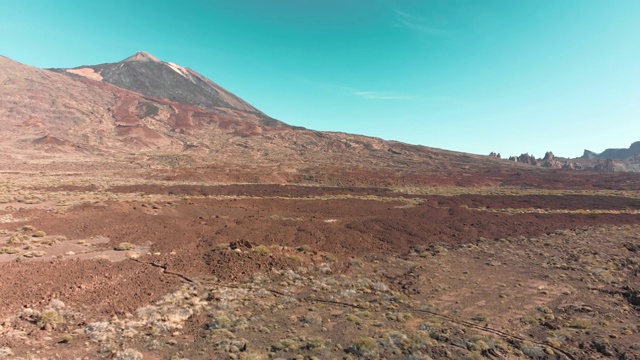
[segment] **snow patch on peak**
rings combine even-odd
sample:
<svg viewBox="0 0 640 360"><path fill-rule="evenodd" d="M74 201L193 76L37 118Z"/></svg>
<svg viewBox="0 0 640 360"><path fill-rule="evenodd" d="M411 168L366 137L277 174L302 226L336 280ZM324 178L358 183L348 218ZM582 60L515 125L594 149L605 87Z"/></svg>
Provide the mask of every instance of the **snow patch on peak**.
<svg viewBox="0 0 640 360"><path fill-rule="evenodd" d="M161 60L146 52L141 51L123 60L122 62L153 62L165 65L167 66L182 76L192 81L189 69L183 67L177 64L170 62L166 62Z"/></svg>
<svg viewBox="0 0 640 360"><path fill-rule="evenodd" d="M174 63L168 62L165 63L165 64L178 73L184 77L189 78L189 72L187 69L180 66Z"/></svg>

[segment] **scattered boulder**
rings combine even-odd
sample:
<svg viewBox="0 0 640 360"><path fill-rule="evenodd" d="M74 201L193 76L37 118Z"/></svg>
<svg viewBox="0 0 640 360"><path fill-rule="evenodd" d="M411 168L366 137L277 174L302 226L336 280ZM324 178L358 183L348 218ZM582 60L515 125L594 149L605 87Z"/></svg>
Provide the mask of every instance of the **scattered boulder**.
<svg viewBox="0 0 640 360"><path fill-rule="evenodd" d="M635 306L640 306L640 290L629 289L629 290L626 295L626 297L631 304Z"/></svg>
<svg viewBox="0 0 640 360"><path fill-rule="evenodd" d="M232 242L228 245L231 250L241 249L251 249L253 246L249 241L245 240L240 240L236 242Z"/></svg>

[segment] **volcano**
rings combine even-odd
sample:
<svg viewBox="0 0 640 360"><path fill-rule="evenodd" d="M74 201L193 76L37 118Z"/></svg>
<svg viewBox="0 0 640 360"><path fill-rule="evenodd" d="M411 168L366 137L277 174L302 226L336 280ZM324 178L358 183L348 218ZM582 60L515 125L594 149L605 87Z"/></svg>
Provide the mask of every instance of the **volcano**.
<svg viewBox="0 0 640 360"><path fill-rule="evenodd" d="M202 75L188 68L169 62L165 62L146 52L141 51L119 62L88 66L82 66L71 69L56 69L70 74L74 74L105 82L122 88L148 96L166 99L184 104L211 110L222 108L253 113L267 120L267 116L246 102Z"/></svg>
<svg viewBox="0 0 640 360"><path fill-rule="evenodd" d="M290 125L271 118L242 99L189 68L160 60L147 52L139 52L119 62L64 69L45 70L25 65L4 57L0 58L0 119L0 148L6 155L3 160L10 167L30 167L75 170L90 165L99 168L167 168L168 177L201 178L218 181L270 183L304 183L343 186L494 185L503 183L505 174L519 182L540 170L487 157L409 144L353 134L315 131Z"/></svg>

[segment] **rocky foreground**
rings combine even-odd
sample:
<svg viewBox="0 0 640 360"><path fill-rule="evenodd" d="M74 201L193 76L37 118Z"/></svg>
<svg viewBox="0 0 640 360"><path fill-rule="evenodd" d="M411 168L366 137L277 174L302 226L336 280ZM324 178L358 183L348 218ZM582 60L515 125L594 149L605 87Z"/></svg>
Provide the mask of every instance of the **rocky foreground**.
<svg viewBox="0 0 640 360"><path fill-rule="evenodd" d="M376 359L505 358L556 359L639 358L639 281L640 201L635 190L571 190L499 188L354 188L260 185L209 185L172 181L154 181L131 178L107 178L88 180L61 175L39 178L23 173L5 174L0 211L0 290L0 356L25 359L82 358L151 359L293 359Z"/></svg>

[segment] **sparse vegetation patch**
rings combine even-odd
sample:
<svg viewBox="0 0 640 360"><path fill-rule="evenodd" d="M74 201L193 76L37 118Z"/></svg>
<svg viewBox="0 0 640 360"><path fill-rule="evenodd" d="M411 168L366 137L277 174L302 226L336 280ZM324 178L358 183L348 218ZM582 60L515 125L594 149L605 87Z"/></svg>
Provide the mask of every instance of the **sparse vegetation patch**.
<svg viewBox="0 0 640 360"><path fill-rule="evenodd" d="M114 250L121 251L126 251L135 249L136 247L134 244L126 242L125 242L118 244L114 249Z"/></svg>

